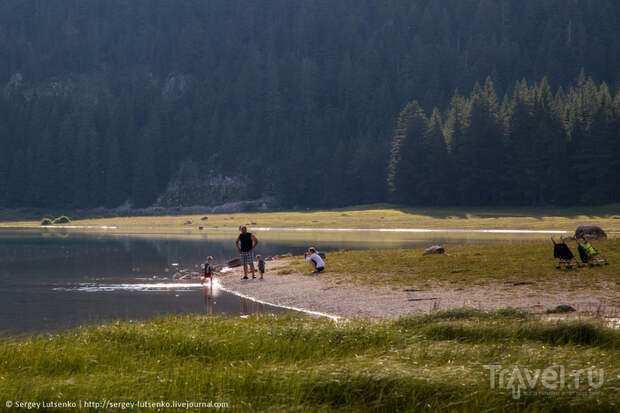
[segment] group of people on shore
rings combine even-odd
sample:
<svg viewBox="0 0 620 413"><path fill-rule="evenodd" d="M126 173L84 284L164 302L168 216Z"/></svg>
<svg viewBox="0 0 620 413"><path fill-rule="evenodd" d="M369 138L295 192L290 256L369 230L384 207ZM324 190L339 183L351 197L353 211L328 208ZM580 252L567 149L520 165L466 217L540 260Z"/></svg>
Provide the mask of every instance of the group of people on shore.
<svg viewBox="0 0 620 413"><path fill-rule="evenodd" d="M256 270L254 265L255 258L258 264L258 271L260 275L260 280L264 280L265 266L265 262L261 255L257 254L256 258L254 252L259 243L255 235L247 231L247 226L241 226L240 229L241 232L235 242L236 247L239 253L243 265L244 273L242 280L249 280L248 273L250 270L252 279L256 279ZM312 274L317 274L321 272L325 269L325 263L317 251L314 247L309 247L307 252L304 254L306 262L313 266ZM212 279L213 275L213 257L209 256L204 264L203 283L207 279Z"/></svg>

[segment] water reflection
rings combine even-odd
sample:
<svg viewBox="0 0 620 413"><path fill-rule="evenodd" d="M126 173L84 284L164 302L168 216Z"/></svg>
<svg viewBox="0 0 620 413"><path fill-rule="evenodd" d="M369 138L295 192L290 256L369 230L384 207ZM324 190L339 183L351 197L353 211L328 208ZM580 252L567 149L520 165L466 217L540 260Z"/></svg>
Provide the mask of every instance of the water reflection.
<svg viewBox="0 0 620 413"><path fill-rule="evenodd" d="M265 313L265 304L247 298L241 297L240 299L240 312L241 316L248 316L253 314L258 315Z"/></svg>
<svg viewBox="0 0 620 413"><path fill-rule="evenodd" d="M213 279L208 280L208 285L203 285L203 294L205 302L205 313L208 315L213 315L213 306L214 302L213 289Z"/></svg>
<svg viewBox="0 0 620 413"><path fill-rule="evenodd" d="M153 240L122 237L103 237L75 234L61 237L29 233L5 233L0 230L0 334L13 334L56 330L83 324L92 324L111 319L138 319L173 313L240 314L239 297L218 289L216 284L207 288L200 282L200 278L190 276L199 271L199 265L207 255L215 255L220 264L237 253L232 241L169 240L161 239ZM279 253L284 246L271 246L265 248L270 254ZM279 308L269 307L268 312L283 312Z"/></svg>

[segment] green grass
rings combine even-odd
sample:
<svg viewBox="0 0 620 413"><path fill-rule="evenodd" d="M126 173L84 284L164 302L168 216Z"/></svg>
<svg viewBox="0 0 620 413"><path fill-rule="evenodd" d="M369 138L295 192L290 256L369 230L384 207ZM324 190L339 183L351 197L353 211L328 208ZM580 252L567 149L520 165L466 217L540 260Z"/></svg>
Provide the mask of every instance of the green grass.
<svg viewBox="0 0 620 413"><path fill-rule="evenodd" d="M478 411L616 411L620 398L620 331L607 328L597 319L571 322L543 321L516 310L508 309L492 312L468 309L449 311L413 316L390 322L351 321L337 324L325 319L263 316L249 319L194 316L170 316L142 322L117 322L38 337L5 340L0 346L0 403L4 406L5 400L99 400L106 398L115 401L152 400L225 401L233 411ZM488 364L536 369L562 364L568 373L591 366L605 370L605 384L593 393L584 383L581 395L553 394L524 395L515 401L507 389L490 388ZM539 386L534 390L547 391Z"/></svg>
<svg viewBox="0 0 620 413"><path fill-rule="evenodd" d="M581 268L568 271L556 269L552 241L531 241L478 244L445 245L447 254L422 256L423 248L403 249L343 250L328 253L326 262L327 270L322 277L329 281L381 287L386 285L395 288L416 288L421 289L436 285L453 286L487 285L493 283L531 282L534 288L543 288L547 286L570 289L576 289L598 285L602 283L615 283L615 289L620 293L620 239L592 242L609 261L611 265L589 268ZM278 270L282 274L299 272L304 273L309 272L309 267L302 257L286 258L287 265ZM571 248L576 255L576 244L568 242Z"/></svg>
<svg viewBox="0 0 620 413"><path fill-rule="evenodd" d="M234 229L244 224L250 227L357 228L424 228L479 229L509 228L516 229L554 229L573 231L579 224L594 223L600 225L607 230L620 230L620 205L608 205L599 207L554 209L548 208L407 208L386 204L378 204L328 210L288 211L224 214L210 214L175 216L155 216L92 218L83 212L77 212L72 215L72 225L97 225L118 226L117 232L154 234L164 232L171 234L199 234L198 226L213 228L225 228ZM46 212L33 219L31 210L25 215L0 211L0 226L34 227L39 225L41 218ZM208 220L200 220L204 216L208 216Z"/></svg>

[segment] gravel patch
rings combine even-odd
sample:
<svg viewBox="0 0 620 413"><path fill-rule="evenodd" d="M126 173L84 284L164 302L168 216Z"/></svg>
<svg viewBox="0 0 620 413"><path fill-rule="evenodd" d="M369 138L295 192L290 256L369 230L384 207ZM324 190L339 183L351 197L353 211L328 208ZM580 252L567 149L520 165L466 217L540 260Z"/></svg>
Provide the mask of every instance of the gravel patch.
<svg viewBox="0 0 620 413"><path fill-rule="evenodd" d="M499 282L495 284L451 287L437 286L426 288L421 291L413 289L398 290L356 286L345 282L338 284L334 281L328 270L318 275L312 275L308 273L277 274L277 269L286 264L282 262L270 261L264 280L255 279L241 280L243 272L241 267L219 275L218 280L223 287L229 291L274 305L290 307L346 318L385 319L393 319L415 312L425 312L463 307L470 307L490 310L499 308L512 307L534 313L545 313L549 310L561 305L570 305L580 314L593 314L605 316L617 316L620 312L620 298L616 288L604 285L594 288L576 289L569 291L547 286L543 289L540 284L516 286Z"/></svg>

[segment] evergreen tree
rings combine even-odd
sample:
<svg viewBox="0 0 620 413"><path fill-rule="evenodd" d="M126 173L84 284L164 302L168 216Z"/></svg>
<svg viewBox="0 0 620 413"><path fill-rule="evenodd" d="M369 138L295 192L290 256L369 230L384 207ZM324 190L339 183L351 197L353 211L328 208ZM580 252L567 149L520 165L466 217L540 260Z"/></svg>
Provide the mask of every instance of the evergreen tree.
<svg viewBox="0 0 620 413"><path fill-rule="evenodd" d="M418 184L417 193L422 203L429 205L444 205L448 203L451 187L449 179L449 171L451 171L450 160L448 156L446 141L443 131L441 116L439 110L435 108L428 123L428 127L424 137L424 149L425 153L419 158L423 161L421 166L425 171L425 180Z"/></svg>
<svg viewBox="0 0 620 413"><path fill-rule="evenodd" d="M617 190L618 177L615 173L617 158L616 144L618 129L617 130L618 121L614 116L613 102L607 85L603 83L600 87L597 98L599 106L594 114L590 132L590 145L593 151L593 158L588 166L589 171L578 168L581 173L589 174L590 178L586 185L584 199L593 204L611 203L617 200L614 196Z"/></svg>
<svg viewBox="0 0 620 413"><path fill-rule="evenodd" d="M160 137L156 136L159 131L156 118L152 117L149 122L140 133L138 139L137 146L135 167L133 172L131 202L134 207L139 208L146 207L152 204L158 193L156 168L154 151L151 142L158 141Z"/></svg>
<svg viewBox="0 0 620 413"><path fill-rule="evenodd" d="M535 197L532 190L538 178L535 169L536 165L534 152L538 150L534 145L535 137L534 133L537 126L534 111L535 100L533 88L528 87L527 82L524 80L516 84L512 92L512 98L509 111L509 129L506 159L506 174L510 181L510 187L506 195L509 201L518 204L533 204Z"/></svg>
<svg viewBox="0 0 620 413"><path fill-rule="evenodd" d="M448 164L449 168L447 172L451 185L452 193L450 197L450 202L454 204L462 204L465 200L465 194L462 194L459 188L459 183L463 176L459 173L468 169L468 161L466 157L467 151L467 144L465 140L464 132L467 126L469 119L469 106L467 101L456 91L454 94L449 107L448 117L445 128L445 134L449 152L449 160Z"/></svg>
<svg viewBox="0 0 620 413"><path fill-rule="evenodd" d="M463 132L462 143L458 144L459 149L455 153L456 172L458 176L456 184L463 204L476 205L495 204L500 203L507 191L504 157L504 129L499 110L499 105L491 79L487 78L484 88L476 84L470 96L469 121Z"/></svg>
<svg viewBox="0 0 620 413"><path fill-rule="evenodd" d="M106 158L105 173L104 180L105 184L102 189L105 195L105 206L110 207L116 207L122 204L126 200L125 195L122 190L124 177L123 166L121 162L120 150L118 141L118 137L114 133L114 131L110 130L105 140L107 154Z"/></svg>
<svg viewBox="0 0 620 413"><path fill-rule="evenodd" d="M94 207L99 205L98 194L102 187L101 182L101 171L97 133L92 116L85 107L78 115L78 124L75 139L75 144L72 149L73 159L73 176L70 178L76 191L72 194L73 206L81 206Z"/></svg>
<svg viewBox="0 0 620 413"><path fill-rule="evenodd" d="M22 205L23 201L29 182L29 176L24 165L26 165L27 159L26 154L19 148L11 160L6 188L6 199L8 205Z"/></svg>
<svg viewBox="0 0 620 413"><path fill-rule="evenodd" d="M399 117L398 125L394 136L390 163L389 182L391 194L394 200L405 203L414 203L418 202L417 188L425 182L427 171L426 167L425 139L428 128L428 120L424 111L417 102L413 101L406 106Z"/></svg>
<svg viewBox="0 0 620 413"><path fill-rule="evenodd" d="M53 160L53 146L50 134L47 130L44 130L34 153L34 161L31 176L31 185L28 186L29 198L33 206L40 207L45 207L54 203L55 189L55 166Z"/></svg>

